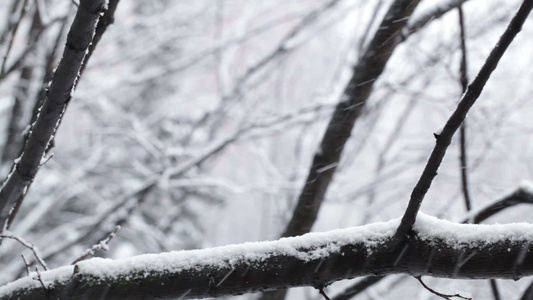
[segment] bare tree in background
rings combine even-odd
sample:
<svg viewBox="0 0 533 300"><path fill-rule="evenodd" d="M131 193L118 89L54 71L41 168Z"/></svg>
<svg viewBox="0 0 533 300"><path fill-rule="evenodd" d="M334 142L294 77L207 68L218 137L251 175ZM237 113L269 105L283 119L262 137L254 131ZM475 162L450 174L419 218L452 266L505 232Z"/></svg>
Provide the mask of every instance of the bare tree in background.
<svg viewBox="0 0 533 300"><path fill-rule="evenodd" d="M0 93L0 112L5 120L0 170L8 176L0 190L0 221L4 224L0 252L3 284L23 276L30 266L58 266L74 262L72 278L46 289L43 281L32 289L14 291L29 300L48 297L91 299L199 298L275 290L259 295L263 299L285 299L288 287L312 286L315 298L349 299L367 291L370 298L385 287L390 295L416 295L424 286L412 279L407 292L393 288L409 276L391 277L397 273L452 278L516 279L533 274L528 239L491 241L482 247L456 251L439 240L421 241L412 229L418 210L476 224L491 217L508 222L503 211L518 204L530 204L533 198L528 189L517 185L520 178L528 178L528 145L522 142L529 132L527 92L528 69L509 61L530 44L523 39L506 49L524 24L525 36L532 30L527 19L533 0L506 2L445 1L429 4L401 0L358 2L339 0L253 3L158 1L81 1L77 3L27 0L3 5L9 17L0 36L2 55ZM255 262L243 260L226 269L214 270L207 265L192 271L140 274L124 273L116 278L98 282L78 269L77 261L105 250L111 242L111 257L205 247L233 242L296 236L312 231L357 225L399 217L409 198L409 204L394 238L384 241L369 255L363 242L343 245L340 253L307 262L273 253L256 268ZM476 291L497 299L511 295L529 300L529 289L517 296L515 283L492 281ZM461 127L460 147L448 147L468 112L468 126ZM346 287L333 282L372 274ZM460 160L461 176L457 176L455 153ZM295 299L302 291L291 291L287 298ZM30 253L19 260L22 246ZM438 287L443 281L423 279ZM508 76L517 76L509 89ZM477 254L464 260L469 250ZM316 251L301 247L301 253Z"/></svg>

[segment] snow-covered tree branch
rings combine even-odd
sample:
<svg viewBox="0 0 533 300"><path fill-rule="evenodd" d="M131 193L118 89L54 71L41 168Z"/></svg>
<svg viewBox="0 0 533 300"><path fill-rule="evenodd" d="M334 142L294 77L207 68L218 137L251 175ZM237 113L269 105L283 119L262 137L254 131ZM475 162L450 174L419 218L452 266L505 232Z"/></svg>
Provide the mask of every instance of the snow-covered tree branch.
<svg viewBox="0 0 533 300"><path fill-rule="evenodd" d="M272 300L288 299L419 298L427 293L450 289L495 299L528 299L533 290L527 277L533 275L533 258L529 250L533 237L531 163L531 76L528 53L533 26L527 19L533 0L440 1L358 0L232 1L103 0L99 1L12 0L0 5L0 110L0 175L7 175L0 191L0 222L5 225L0 246L0 299L184 299L217 297ZM468 126L462 128L460 141L453 135L468 114ZM466 90L466 78L475 78Z"/></svg>
<svg viewBox="0 0 533 300"><path fill-rule="evenodd" d="M401 247L394 247L395 243L391 243L400 219L387 222L320 233L311 233L300 237L284 238L277 241L250 243L198 250L151 254L119 260L93 259L58 269L40 273L45 289L33 274L0 288L0 299L43 299L47 297L86 299L181 299L202 298L241 294L273 289L301 286L325 287L335 281L371 274L378 275L403 273L415 276L424 275L439 277L466 279L502 278L515 279L533 275L533 255L530 249L533 238L533 224L487 225L457 224L420 214L414 228Z"/></svg>

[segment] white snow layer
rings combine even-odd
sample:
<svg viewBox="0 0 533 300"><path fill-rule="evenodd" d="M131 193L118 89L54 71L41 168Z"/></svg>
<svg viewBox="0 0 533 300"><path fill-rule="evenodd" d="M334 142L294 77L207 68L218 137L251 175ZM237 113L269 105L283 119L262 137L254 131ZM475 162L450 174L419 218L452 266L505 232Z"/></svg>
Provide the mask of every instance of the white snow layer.
<svg viewBox="0 0 533 300"><path fill-rule="evenodd" d="M533 194L533 182L529 180L522 180L520 183L519 188L528 193L529 193Z"/></svg>
<svg viewBox="0 0 533 300"><path fill-rule="evenodd" d="M253 262L260 262L272 255L288 255L306 261L327 257L332 253L338 253L343 245L363 242L369 246L369 252L374 247L393 236L401 219L395 219L391 221L335 230L321 233L311 233L298 237L285 238L275 241L247 243L205 249L141 255L117 260L95 258L77 263L79 273L89 275L98 278L113 278L132 273L143 273L147 275L154 272L178 272L182 270L200 269L208 265L212 267L230 267L236 263L244 261ZM451 247L460 248L468 245L472 246L504 240L514 241L533 240L533 224L526 223L486 225L460 224L438 219L419 212L414 228L420 238L426 240L441 239ZM42 281L50 288L54 283L67 281L73 274L75 266L66 266L52 270L40 272ZM29 276L19 279L0 288L0 297L8 295L17 290L25 288L40 287L41 283L36 279L37 273ZM301 248L314 250L302 252Z"/></svg>

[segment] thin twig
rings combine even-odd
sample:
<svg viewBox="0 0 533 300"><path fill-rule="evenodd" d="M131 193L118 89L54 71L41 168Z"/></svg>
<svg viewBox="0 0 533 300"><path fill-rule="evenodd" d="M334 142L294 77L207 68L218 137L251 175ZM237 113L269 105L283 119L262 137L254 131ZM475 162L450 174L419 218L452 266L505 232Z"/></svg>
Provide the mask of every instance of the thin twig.
<svg viewBox="0 0 533 300"><path fill-rule="evenodd" d="M12 168L0 191L0 226L6 226L6 222L13 216L13 207L20 205L29 186L38 172L41 159L49 147L49 143L57 129L57 125L64 114L67 103L71 100L74 85L86 51L92 40L94 29L106 2L105 0L82 0L71 27L68 35L62 58L55 72L51 82L39 116L31 128L31 133L26 141L19 161Z"/></svg>
<svg viewBox="0 0 533 300"><path fill-rule="evenodd" d="M27 274L29 277L30 273L30 268L29 264L24 255L24 254L21 253L21 256L26 267Z"/></svg>
<svg viewBox="0 0 533 300"><path fill-rule="evenodd" d="M37 274L37 277L36 278L32 278L39 281L44 290L48 290L43 281L39 270L38 266L35 266L35 270Z"/></svg>
<svg viewBox="0 0 533 300"><path fill-rule="evenodd" d="M326 300L331 300L324 291L323 288L319 288L318 291L319 289L319 294L323 296Z"/></svg>
<svg viewBox="0 0 533 300"><path fill-rule="evenodd" d="M472 200L470 194L468 172L467 153L466 136L467 132L466 128L467 124L467 120L464 120L460 128L460 162L461 186L467 212L472 209ZM461 2L457 7L458 13L460 33L461 56L460 69L460 82L462 89L462 93L466 92L468 85L468 73L467 69L468 64L467 57L466 39L464 15ZM500 300L500 294L495 279L490 279L489 281L493 295L495 300Z"/></svg>
<svg viewBox="0 0 533 300"><path fill-rule="evenodd" d="M8 36L16 22L17 21L13 19L15 18L5 18L6 23L4 28L3 30L0 34L0 45L6 45L6 41ZM20 3L20 1L18 0L12 0L8 10L8 16L12 16L16 15L17 10Z"/></svg>
<svg viewBox="0 0 533 300"><path fill-rule="evenodd" d="M41 257L38 249L33 243L31 244L26 241L21 237L15 234L8 231L4 230L2 234L0 234L0 238L7 238L15 240L25 247L31 250L34 255L34 256L39 263L44 269L44 270L48 270L48 268L45 262Z"/></svg>
<svg viewBox="0 0 533 300"><path fill-rule="evenodd" d="M533 7L533 0L525 0L492 51L474 80L468 87L456 109L447 122L441 133L436 136L436 144L431 154L420 178L412 192L408 206L403 216L395 236L397 240L403 239L411 229L416 220L417 213L426 194L430 187L454 134L458 129L465 118L468 112L480 95L490 76L508 47L521 29L530 12Z"/></svg>
<svg viewBox="0 0 533 300"><path fill-rule="evenodd" d="M107 237L91 247L91 248L86 249L84 253L79 257L72 262L71 265L73 265L95 254L95 252L100 250L107 251L108 249L108 243L114 238L116 234L121 228L119 225L115 227L114 231L110 233Z"/></svg>
<svg viewBox="0 0 533 300"><path fill-rule="evenodd" d="M469 300L473 300L472 299L471 297L466 297L459 294L444 294L437 291L436 291L428 286L422 281L421 276L416 276L415 278L421 283L423 287L432 293L442 298L450 300L455 297L458 298Z"/></svg>
<svg viewBox="0 0 533 300"><path fill-rule="evenodd" d="M460 128L460 168L462 188L463 195L467 211L471 211L472 207L471 199L469 190L468 177L467 151L466 140L466 120L464 120ZM460 82L462 89L462 93L464 94L468 88L467 59L466 39L464 17L462 7L460 4L457 8L459 17L460 37L461 51L460 74Z"/></svg>
<svg viewBox="0 0 533 300"><path fill-rule="evenodd" d="M4 72L0 80L21 67L25 61L25 60L29 55L34 50L41 35L53 25L57 22L61 22L67 18L65 17L59 17L52 20L46 24L41 25L41 27L37 31L30 42L23 51L17 58L12 60L13 61L10 66L5 68Z"/></svg>

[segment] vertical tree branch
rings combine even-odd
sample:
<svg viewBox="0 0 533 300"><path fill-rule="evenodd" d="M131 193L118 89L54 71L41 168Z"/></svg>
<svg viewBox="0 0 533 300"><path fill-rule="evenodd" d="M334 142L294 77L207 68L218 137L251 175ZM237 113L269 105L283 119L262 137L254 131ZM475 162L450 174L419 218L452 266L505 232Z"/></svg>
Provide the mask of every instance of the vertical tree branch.
<svg viewBox="0 0 533 300"><path fill-rule="evenodd" d="M367 50L354 68L352 78L345 89L341 100L335 110L314 158L306 181L291 219L282 235L284 237L304 234L310 231L315 221L323 199L340 159L344 147L354 126L356 119L360 116L375 83L383 71L390 57L401 40L401 32L419 1L396 0L389 9L379 27L383 29L376 32Z"/></svg>
<svg viewBox="0 0 533 300"><path fill-rule="evenodd" d="M87 50L92 40L96 24L105 5L106 0L82 0L70 29L63 55L50 85L46 98L36 121L32 126L30 135L24 146L22 154L16 161L9 175L0 190L0 225L4 228L14 206L23 199L28 187L33 180L40 166L41 160L63 114L72 92Z"/></svg>
<svg viewBox="0 0 533 300"><path fill-rule="evenodd" d="M469 110L478 98L490 76L508 47L521 29L533 6L533 0L525 0L522 4L505 31L491 52L475 79L468 87L459 104L447 122L441 133L435 135L436 139L436 144L429 158L425 168L411 195L409 203L396 233L396 238L402 240L410 230L416 219L417 214L424 197L429 189L440 165L453 136L465 118Z"/></svg>
<svg viewBox="0 0 533 300"><path fill-rule="evenodd" d="M61 40L67 24L67 17L63 17L61 21L61 24L52 48L46 56L45 60L43 80L41 88L35 97L31 116L29 124L34 124L38 116L45 99L49 83L52 79L55 66L54 64ZM8 220L7 228L9 228L21 205L24 195L21 195L14 206L9 219ZM23 141L18 146L19 156L21 155L23 146L27 141L30 131L22 131ZM50 145L54 144L52 139L49 144ZM29 185L27 189L31 187Z"/></svg>
<svg viewBox="0 0 533 300"><path fill-rule="evenodd" d="M353 75L343 93L342 97L333 114L313 159L309 173L290 220L281 237L297 236L310 232L316 219L325 195L338 165L345 145L350 136L356 121L361 114L366 103L372 91L375 82L382 73L393 52L402 40L401 33L412 13L418 4L420 0L396 0L391 5L369 45L367 49L353 69ZM263 293L261 300L285 299L286 290Z"/></svg>
<svg viewBox="0 0 533 300"><path fill-rule="evenodd" d="M472 209L472 203L469 188L467 156L466 135L467 120L465 118L460 128L460 161L461 183L466 210L469 211ZM459 4L458 8L457 6L460 31L461 58L460 69L460 81L463 93L465 93L468 86L467 57L465 26L463 9L462 8L462 4ZM490 279L489 283L495 300L499 300L501 299L498 287L495 279Z"/></svg>
<svg viewBox="0 0 533 300"><path fill-rule="evenodd" d="M465 205L468 212L472 209L471 199L469 189L467 163L466 131L466 120L464 120L460 128L460 165L462 189ZM461 4L456 8L458 9L460 33L461 54L460 71L460 81L462 89L462 93L464 94L468 87L467 60L467 54L465 32L464 18L463 13L462 6Z"/></svg>

